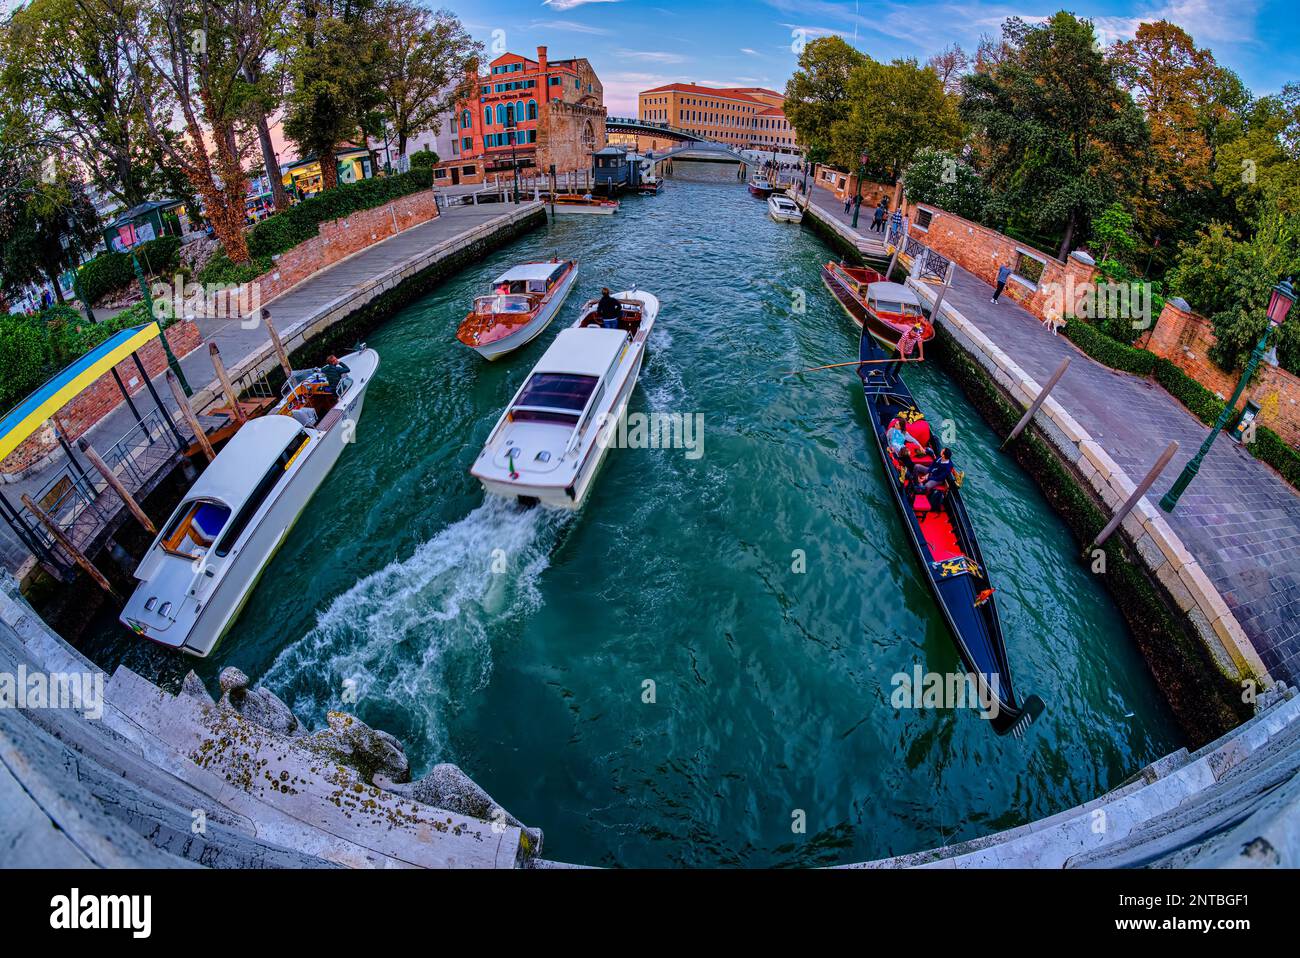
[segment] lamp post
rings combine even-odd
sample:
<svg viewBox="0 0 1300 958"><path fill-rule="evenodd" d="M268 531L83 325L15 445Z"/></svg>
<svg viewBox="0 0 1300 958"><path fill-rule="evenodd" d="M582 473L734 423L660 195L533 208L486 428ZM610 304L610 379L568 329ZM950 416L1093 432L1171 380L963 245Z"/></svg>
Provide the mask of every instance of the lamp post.
<svg viewBox="0 0 1300 958"><path fill-rule="evenodd" d="M1282 325L1295 299L1295 293L1289 281L1284 279L1274 287L1267 310L1269 322L1263 334L1253 350L1231 398L1226 404L1218 420L1194 457L1188 463L1173 485L1160 501L1161 508L1167 512L1172 512L1182 494L1198 473L1201 464L1217 437L1236 413L1236 404L1268 347L1268 342L1274 330Z"/></svg>
<svg viewBox="0 0 1300 958"><path fill-rule="evenodd" d="M186 379L178 360L172 351L167 339L165 330L160 325L160 340L170 369L174 373L186 396L192 396L193 392ZM150 317L155 315L153 300L135 249L131 250L133 268L143 296L143 301L147 306Z"/></svg>
<svg viewBox="0 0 1300 958"><path fill-rule="evenodd" d="M859 165L857 175L853 215L851 225L853 229L857 229L862 196L861 188L863 175L869 158L865 150L859 155Z"/></svg>

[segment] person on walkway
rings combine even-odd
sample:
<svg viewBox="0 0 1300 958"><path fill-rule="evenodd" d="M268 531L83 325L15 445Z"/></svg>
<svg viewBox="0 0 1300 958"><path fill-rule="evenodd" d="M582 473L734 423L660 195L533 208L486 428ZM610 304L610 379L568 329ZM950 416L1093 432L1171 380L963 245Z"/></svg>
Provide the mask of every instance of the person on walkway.
<svg viewBox="0 0 1300 958"><path fill-rule="evenodd" d="M923 480L920 487L920 492L926 495L932 511L941 511L946 496L947 485L954 477L955 469L950 448L944 447L940 452L939 460L928 466L919 466L918 471Z"/></svg>
<svg viewBox="0 0 1300 958"><path fill-rule="evenodd" d="M618 300L611 296L609 288L602 288L602 294L597 307L597 315L602 321L602 326L607 329L617 329L619 320L622 315L622 307Z"/></svg>
<svg viewBox="0 0 1300 958"><path fill-rule="evenodd" d="M887 213L887 206L883 195L873 213L872 231L883 231L885 218Z"/></svg>
<svg viewBox="0 0 1300 958"><path fill-rule="evenodd" d="M1011 266L1007 264L1000 265L997 275L995 290L990 302L997 304L1012 271Z"/></svg>
<svg viewBox="0 0 1300 958"><path fill-rule="evenodd" d="M901 231L903 220L901 209L895 209L889 218L889 226L888 233L891 234L896 230Z"/></svg>
<svg viewBox="0 0 1300 958"><path fill-rule="evenodd" d="M338 393L340 383L345 375L350 373L350 369L346 364L342 363L336 355L331 354L327 358L327 363L319 369L333 392Z"/></svg>
<svg viewBox="0 0 1300 958"><path fill-rule="evenodd" d="M846 215L849 214L851 208L852 202L851 198L846 196L844 204L844 212Z"/></svg>

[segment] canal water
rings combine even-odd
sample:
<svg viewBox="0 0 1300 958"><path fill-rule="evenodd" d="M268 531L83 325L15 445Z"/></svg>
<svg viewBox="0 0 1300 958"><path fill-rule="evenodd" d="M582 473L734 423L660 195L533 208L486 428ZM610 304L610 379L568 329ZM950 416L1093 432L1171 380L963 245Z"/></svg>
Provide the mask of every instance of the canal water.
<svg viewBox="0 0 1300 958"><path fill-rule="evenodd" d="M388 321L369 339L382 358L357 435L276 559L233 632L206 662L169 655L114 631L91 654L173 683L192 665L214 686L219 668L234 664L285 698L303 719L320 726L328 709L344 708L405 741L416 776L437 762L457 762L512 813L546 831L546 857L595 865L827 865L913 851L1010 827L1091 798L1180 744L1179 734L1117 611L1095 579L1072 559L1076 545L1027 477L996 451L996 439L940 368L911 369L908 382L933 421L951 420L951 443L968 477L964 488L994 579L1018 689L1043 697L1048 709L1023 740L999 738L973 712L893 708L895 674L961 668L904 537L864 429L864 403L852 369L782 377L789 370L856 358L856 330L817 277L831 251L809 230L773 222L741 185L670 182L662 196L628 199L615 217L565 217L470 267ZM613 449L582 514L565 517L490 500L466 472L504 405L551 340L599 285L654 291L663 305L630 411L703 414L702 455L679 449ZM522 352L488 365L453 339L468 302L509 264L558 256L580 259L579 288L551 328Z"/></svg>

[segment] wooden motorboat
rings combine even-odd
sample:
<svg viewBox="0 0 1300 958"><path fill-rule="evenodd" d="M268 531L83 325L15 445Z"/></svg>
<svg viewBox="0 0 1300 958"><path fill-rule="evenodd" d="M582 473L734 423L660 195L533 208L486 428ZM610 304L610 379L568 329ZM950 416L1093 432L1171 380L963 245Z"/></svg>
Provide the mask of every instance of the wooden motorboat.
<svg viewBox="0 0 1300 958"><path fill-rule="evenodd" d="M926 449L913 455L914 463L925 465L937 459L938 450L930 427L897 370L885 361L891 357L865 330L860 339L860 364L858 371L864 390L874 444L906 532L922 567L923 575L947 623L964 666L997 705L990 721L999 736L1009 731L1019 737L1044 708L1041 699L1032 695L1021 702L1014 690L994 589L957 481L948 483L938 511L907 477L907 470L890 449L885 435L895 420Z"/></svg>
<svg viewBox="0 0 1300 958"><path fill-rule="evenodd" d="M557 194L554 199L554 206L556 213L570 213L588 215L611 215L617 212L620 205L618 201L589 195L567 194Z"/></svg>
<svg viewBox="0 0 1300 958"><path fill-rule="evenodd" d="M493 281L493 293L476 298L470 311L458 329L457 339L491 361L525 345L542 332L558 312L576 280L577 261L553 261L544 263L526 263L513 267Z"/></svg>
<svg viewBox="0 0 1300 958"><path fill-rule="evenodd" d="M560 331L500 417L470 471L491 494L513 498L525 504L575 510L583 504L608 448L610 431L624 413L641 368L648 339L660 306L655 296L635 289L614 294L623 309L617 328L603 328L596 314L596 301L587 302L573 327Z"/></svg>
<svg viewBox="0 0 1300 958"><path fill-rule="evenodd" d="M768 210L771 217L779 222L800 223L802 219L802 210L791 198L783 193L773 193L768 199Z"/></svg>
<svg viewBox="0 0 1300 958"><path fill-rule="evenodd" d="M775 189L766 176L761 174L756 174L748 181L748 190L755 196L762 198L768 197Z"/></svg>
<svg viewBox="0 0 1300 958"><path fill-rule="evenodd" d="M851 267L839 262L832 261L825 264L821 271L823 282L858 325L868 332L889 349L896 349L899 338L910 328L919 323L922 327L922 341L929 341L934 335L933 327L922 310L920 301L915 292L903 285L886 281L882 274L868 267Z"/></svg>
<svg viewBox="0 0 1300 958"><path fill-rule="evenodd" d="M134 573L138 584L119 617L137 635L201 658L209 655L237 618L263 572L352 438L367 388L379 365L378 354L364 347L342 358L349 371L335 391L317 370L296 373L286 385L284 398L266 415L243 424L204 471L164 525Z"/></svg>

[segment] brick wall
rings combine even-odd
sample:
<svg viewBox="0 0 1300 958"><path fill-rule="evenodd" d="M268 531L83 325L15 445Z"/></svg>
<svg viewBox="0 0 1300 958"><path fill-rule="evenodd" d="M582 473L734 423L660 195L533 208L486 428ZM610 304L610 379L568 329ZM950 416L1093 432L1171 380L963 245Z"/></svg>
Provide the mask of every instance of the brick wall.
<svg viewBox="0 0 1300 958"><path fill-rule="evenodd" d="M1137 344L1174 363L1190 376L1226 400L1236 387L1238 373L1226 373L1209 358L1209 350L1216 340L1209 320L1189 310L1185 310L1168 301L1154 327ZM1291 446L1300 445L1300 377L1262 362L1258 372L1243 394L1242 407L1248 400L1260 404L1259 423L1275 431Z"/></svg>
<svg viewBox="0 0 1300 958"><path fill-rule="evenodd" d="M857 172L849 173L821 164L816 164L812 175L816 185L832 191L841 203L855 196L857 188ZM888 198L891 211L901 195L901 185L891 185L864 179L862 185L863 209L875 207L882 196Z"/></svg>
<svg viewBox="0 0 1300 958"><path fill-rule="evenodd" d="M409 228L432 219L438 215L436 199L432 191L423 191L400 198L391 203L342 218L320 224L317 236L280 255L275 261L272 270L257 280L262 305L286 291L308 277L350 255Z"/></svg>
<svg viewBox="0 0 1300 958"><path fill-rule="evenodd" d="M75 441L122 402L122 395L112 374L106 372L55 415L70 440ZM25 441L0 463L0 474L17 478L26 470L58 448L57 436L51 423L47 423ZM190 320L180 320L169 327L165 334L174 353L179 359L202 345L202 337L196 325ZM157 340L148 343L137 352L151 379L167 368L166 354ZM116 370L127 389L134 396L147 388L133 360L129 357L117 365ZM146 394L140 406L142 414L153 407L152 398Z"/></svg>

